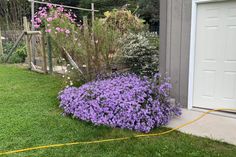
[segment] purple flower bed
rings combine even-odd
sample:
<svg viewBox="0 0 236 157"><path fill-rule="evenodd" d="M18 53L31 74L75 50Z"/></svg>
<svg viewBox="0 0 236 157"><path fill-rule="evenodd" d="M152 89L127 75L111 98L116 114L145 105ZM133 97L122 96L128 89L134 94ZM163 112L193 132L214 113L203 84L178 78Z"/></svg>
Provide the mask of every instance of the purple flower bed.
<svg viewBox="0 0 236 157"><path fill-rule="evenodd" d="M59 94L60 106L64 111L65 114L70 115L82 120L94 123L96 125L105 125L113 127L125 128L142 132L148 132L154 128L168 123L173 115L180 115L180 109L177 107L170 104L168 90L172 87L166 80L161 83L157 83L157 81L159 76L157 74L151 82L146 78L142 78L136 75L131 74L123 76L117 76L102 80L98 80L85 84L79 88L73 87L66 88Z"/></svg>

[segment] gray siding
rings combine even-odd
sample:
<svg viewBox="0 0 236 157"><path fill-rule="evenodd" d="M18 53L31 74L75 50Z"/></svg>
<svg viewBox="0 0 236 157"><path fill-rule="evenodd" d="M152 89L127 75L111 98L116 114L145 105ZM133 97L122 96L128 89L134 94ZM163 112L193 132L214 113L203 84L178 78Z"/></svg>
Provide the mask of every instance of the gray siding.
<svg viewBox="0 0 236 157"><path fill-rule="evenodd" d="M187 106L188 86L189 61L190 42L191 20L191 6L192 0L160 0L160 19L160 69L161 73L167 72L168 76L171 76L171 81L173 85L173 88L171 92L171 96L175 98L177 102L179 102L185 107Z"/></svg>

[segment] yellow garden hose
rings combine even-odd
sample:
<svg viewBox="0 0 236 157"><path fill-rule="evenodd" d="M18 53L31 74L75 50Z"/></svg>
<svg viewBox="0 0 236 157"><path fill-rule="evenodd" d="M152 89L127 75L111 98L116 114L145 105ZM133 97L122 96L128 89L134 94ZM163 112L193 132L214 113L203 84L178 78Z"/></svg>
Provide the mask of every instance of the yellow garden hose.
<svg viewBox="0 0 236 157"><path fill-rule="evenodd" d="M60 144L56 144L50 145L40 146L28 148L16 150L7 151L3 152L0 152L0 155L6 155L23 152L34 150L45 149L57 147L71 146L74 145L92 144L104 143L108 142L121 141L128 140L132 138L150 137L153 136L159 136L167 134L184 127L193 123L199 120L208 114L213 112L220 111L236 111L236 107L235 109L220 108L218 109L208 110L208 111L202 114L198 117L186 123L164 132L148 134L141 134L130 137L126 137L114 138L98 140L90 141L81 141L69 143Z"/></svg>

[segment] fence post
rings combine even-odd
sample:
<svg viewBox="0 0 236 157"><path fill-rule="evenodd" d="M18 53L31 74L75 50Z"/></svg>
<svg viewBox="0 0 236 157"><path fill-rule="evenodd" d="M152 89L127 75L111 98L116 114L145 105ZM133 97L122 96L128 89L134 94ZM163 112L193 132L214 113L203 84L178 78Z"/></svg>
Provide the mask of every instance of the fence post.
<svg viewBox="0 0 236 157"><path fill-rule="evenodd" d="M43 31L41 35L41 48L43 60L43 69L44 73L47 73L47 61L46 57L45 44L45 32Z"/></svg>
<svg viewBox="0 0 236 157"><path fill-rule="evenodd" d="M1 30L1 26L0 29L0 38L1 36L0 43L0 55L4 54L3 53L3 49L2 40Z"/></svg>
<svg viewBox="0 0 236 157"><path fill-rule="evenodd" d="M6 23L7 27L6 25L8 31L9 29L10 31L9 24L9 11L8 4L8 0L6 1L6 5L5 8L6 6L6 10L5 17Z"/></svg>
<svg viewBox="0 0 236 157"><path fill-rule="evenodd" d="M31 65L32 60L31 51L31 47L32 47L30 43L30 39L28 35L26 33L25 37L27 49L27 53L28 63L28 68L31 69L32 68ZM26 17L23 17L24 29L25 32L29 31L29 27L28 22Z"/></svg>
<svg viewBox="0 0 236 157"><path fill-rule="evenodd" d="M92 26L93 26L95 19L95 14L94 3L91 3L92 17Z"/></svg>
<svg viewBox="0 0 236 157"><path fill-rule="evenodd" d="M87 63L86 70L90 81L91 79L91 60L92 56L91 51L90 51L88 46L87 47L87 57L86 55L87 59L86 57L87 60L86 61ZM85 38L89 38L91 37L89 32L88 25L88 20L87 16L83 16L83 23L84 31L83 33L85 34L83 34ZM85 41L87 42L91 42L90 39L89 41ZM89 45L90 44L85 44L87 45Z"/></svg>
<svg viewBox="0 0 236 157"><path fill-rule="evenodd" d="M35 5L34 0L31 0L31 20L32 26L32 30L33 32L35 28L34 27L34 3Z"/></svg>
<svg viewBox="0 0 236 157"><path fill-rule="evenodd" d="M51 41L51 37L48 33L47 38L47 42L48 50L47 48L48 52L48 59L49 69L49 73L52 73L53 72L52 59L52 48Z"/></svg>
<svg viewBox="0 0 236 157"><path fill-rule="evenodd" d="M88 21L87 16L83 16L83 25L87 30L88 26Z"/></svg>
<svg viewBox="0 0 236 157"><path fill-rule="evenodd" d="M95 18L95 14L94 3L91 3L92 17L92 23L91 21L92 25L92 41L94 44L94 26Z"/></svg>
<svg viewBox="0 0 236 157"><path fill-rule="evenodd" d="M32 36L31 45L32 43L32 51L31 49L32 53L32 59L34 64L36 64L36 58L35 60L36 56L35 57L36 53L35 47L36 43L36 40L34 36ZM31 30L34 31L35 30L34 25L34 8L35 4L34 0L31 0Z"/></svg>

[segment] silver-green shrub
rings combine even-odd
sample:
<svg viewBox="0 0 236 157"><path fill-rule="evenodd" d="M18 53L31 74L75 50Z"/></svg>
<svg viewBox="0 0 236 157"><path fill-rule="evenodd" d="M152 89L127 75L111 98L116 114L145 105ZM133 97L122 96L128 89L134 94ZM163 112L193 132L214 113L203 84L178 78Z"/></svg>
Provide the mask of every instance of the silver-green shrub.
<svg viewBox="0 0 236 157"><path fill-rule="evenodd" d="M140 33L136 34L130 33L122 38L120 41L121 45L121 56L119 60L119 62L123 64L131 72L141 75L151 76L155 73L159 72L159 67L158 69L159 63L159 39L157 35L153 33L147 32L143 33Z"/></svg>

